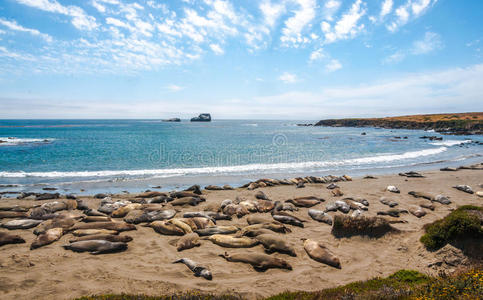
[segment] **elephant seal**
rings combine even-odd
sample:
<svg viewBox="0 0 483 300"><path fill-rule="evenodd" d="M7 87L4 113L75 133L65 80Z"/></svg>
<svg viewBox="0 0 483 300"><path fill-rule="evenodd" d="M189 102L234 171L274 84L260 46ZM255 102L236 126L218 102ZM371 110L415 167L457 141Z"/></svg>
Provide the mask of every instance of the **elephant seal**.
<svg viewBox="0 0 483 300"><path fill-rule="evenodd" d="M193 194L201 195L202 193L200 185L194 184L196 185L193 185L183 191L189 191L195 193Z"/></svg>
<svg viewBox="0 0 483 300"><path fill-rule="evenodd" d="M0 246L2 246L8 244L14 244L25 243L25 240L21 237L18 235L8 234L10 233L0 231Z"/></svg>
<svg viewBox="0 0 483 300"><path fill-rule="evenodd" d="M338 188L334 188L336 189L331 190L332 195L335 197L340 197L344 195L344 193Z"/></svg>
<svg viewBox="0 0 483 300"><path fill-rule="evenodd" d="M248 248L253 247L259 244L259 241L251 238L245 237L236 237L220 234L215 234L202 238L203 239L208 240L222 247L233 248Z"/></svg>
<svg viewBox="0 0 483 300"><path fill-rule="evenodd" d="M333 222L332 217L323 211L322 210L310 209L308 211L308 215L313 219L319 222L321 222L325 223L329 225L332 225Z"/></svg>
<svg viewBox="0 0 483 300"><path fill-rule="evenodd" d="M470 194L474 194L474 192L470 186L466 185L455 185L457 186L453 186L453 188L457 189L457 190L465 192Z"/></svg>
<svg viewBox="0 0 483 300"><path fill-rule="evenodd" d="M270 230L274 232L283 233L290 233L291 231L290 229L281 223L277 222L268 222L270 223L256 224L247 226L243 228L239 234L243 236L244 232L257 229L266 229Z"/></svg>
<svg viewBox="0 0 483 300"><path fill-rule="evenodd" d="M403 209L391 209L387 211L379 211L378 210L377 215L388 215L394 217L399 217L401 213L408 213L408 211Z"/></svg>
<svg viewBox="0 0 483 300"><path fill-rule="evenodd" d="M257 208L258 202L255 200L245 200L238 203L240 204L238 205L243 207L250 212L258 212L258 206Z"/></svg>
<svg viewBox="0 0 483 300"><path fill-rule="evenodd" d="M338 185L334 183L330 183L326 188L328 189L332 189L339 188L339 186Z"/></svg>
<svg viewBox="0 0 483 300"><path fill-rule="evenodd" d="M271 219L267 217L254 214L256 215L251 215L246 218L247 222L249 225L258 224L267 223L271 222Z"/></svg>
<svg viewBox="0 0 483 300"><path fill-rule="evenodd" d="M200 217L205 218L210 220L214 223L216 224L216 219L212 218L208 213L204 212L187 212L183 214L183 218L189 218Z"/></svg>
<svg viewBox="0 0 483 300"><path fill-rule="evenodd" d="M411 195L416 198L423 198L432 201L434 200L434 196L431 194L424 192L411 191L407 193L410 195Z"/></svg>
<svg viewBox="0 0 483 300"><path fill-rule="evenodd" d="M202 236L219 235L223 235L236 233L239 229L238 227L234 226L212 226L214 227L210 227L202 229L195 230L195 232Z"/></svg>
<svg viewBox="0 0 483 300"><path fill-rule="evenodd" d="M177 235L181 236L185 234L185 233L182 229L171 223L167 223L166 219L165 221L155 221L146 226L153 228L153 229L158 233L166 235Z"/></svg>
<svg viewBox="0 0 483 300"><path fill-rule="evenodd" d="M426 215L426 212L420 207L419 206L415 207L416 206L411 206L409 209L409 211L410 213L418 218L420 218Z"/></svg>
<svg viewBox="0 0 483 300"><path fill-rule="evenodd" d="M175 198L195 197L200 197L201 194L202 193L198 194L193 191L179 191L177 192L172 192L170 193L170 197Z"/></svg>
<svg viewBox="0 0 483 300"><path fill-rule="evenodd" d="M82 222L90 223L91 222L110 222L111 220L111 218L107 216L88 216L84 218L83 217Z"/></svg>
<svg viewBox="0 0 483 300"><path fill-rule="evenodd" d="M299 220L295 218L290 216L274 214L272 217L273 217L273 219L279 222L299 227L304 228L304 224Z"/></svg>
<svg viewBox="0 0 483 300"><path fill-rule="evenodd" d="M53 228L49 229L44 233L37 236L37 237L31 245L30 248L31 250L39 248L43 246L48 245L58 240L62 237L63 233L63 229L61 228Z"/></svg>
<svg viewBox="0 0 483 300"><path fill-rule="evenodd" d="M162 196L167 197L167 194L165 193L154 191L148 191L150 192L146 192L136 195L135 198L151 198L158 197Z"/></svg>
<svg viewBox="0 0 483 300"><path fill-rule="evenodd" d="M222 213L210 211L203 211L203 213L207 215L213 219L216 220L232 220L232 217L224 214Z"/></svg>
<svg viewBox="0 0 483 300"><path fill-rule="evenodd" d="M25 218L29 215L25 212L9 211L0 211L0 219L7 218Z"/></svg>
<svg viewBox="0 0 483 300"><path fill-rule="evenodd" d="M150 222L162 220L167 220L173 218L176 214L177 213L175 210L171 209L164 209L166 210L161 210L146 212L146 216L149 223Z"/></svg>
<svg viewBox="0 0 483 300"><path fill-rule="evenodd" d="M274 232L270 230L263 228L250 228L241 231L236 235L237 237L244 236L251 237L255 237L262 234L270 234Z"/></svg>
<svg viewBox="0 0 483 300"><path fill-rule="evenodd" d="M400 190L395 186L389 185L391 186L387 186L386 188L386 192L387 191L394 193L400 193Z"/></svg>
<svg viewBox="0 0 483 300"><path fill-rule="evenodd" d="M39 235L44 233L48 230L54 228L61 228L65 231L66 231L75 224L76 220L77 219L69 218L62 218L59 217L44 221L32 231L35 235Z"/></svg>
<svg viewBox="0 0 483 300"><path fill-rule="evenodd" d="M88 235L71 239L70 238L69 242L72 243L80 241L95 240L104 240L112 242L123 242L125 243L130 242L134 239L130 236L126 235L122 235L102 234L96 234L92 235Z"/></svg>
<svg viewBox="0 0 483 300"><path fill-rule="evenodd" d="M273 210L278 211L297 211L300 209L292 203L288 203L288 202L281 203L280 201L276 201L275 204L275 206Z"/></svg>
<svg viewBox="0 0 483 300"><path fill-rule="evenodd" d="M381 203L388 206L392 208L398 205L400 205L395 201L391 200L385 197L381 197L380 199L380 203Z"/></svg>
<svg viewBox="0 0 483 300"><path fill-rule="evenodd" d="M90 216L107 216L106 214L98 211L99 210L93 209L88 209L84 211L85 215Z"/></svg>
<svg viewBox="0 0 483 300"><path fill-rule="evenodd" d="M366 206L361 203L355 201L351 199L345 199L341 200L343 201L349 206L351 210L362 210L366 211L368 210L367 206Z"/></svg>
<svg viewBox="0 0 483 300"><path fill-rule="evenodd" d="M275 203L269 200L261 200L261 199L256 201L256 207L258 212L263 213L268 212L274 209Z"/></svg>
<svg viewBox="0 0 483 300"><path fill-rule="evenodd" d="M196 247L199 247L201 244L199 240L199 235L196 233L192 232L187 234L183 236L179 239L178 240L174 240L175 245L178 252Z"/></svg>
<svg viewBox="0 0 483 300"><path fill-rule="evenodd" d="M255 198L257 199L266 200L270 200L265 194L263 191L259 191L255 194Z"/></svg>
<svg viewBox="0 0 483 300"><path fill-rule="evenodd" d="M143 208L142 207L142 204L136 203L133 203L126 205L119 208L115 210L111 213L111 216L114 218L122 218L126 216L130 211Z"/></svg>
<svg viewBox="0 0 483 300"><path fill-rule="evenodd" d="M204 201L205 201L204 198L196 197L185 197L181 198L177 198L169 203L173 206L184 206L188 205L195 206Z"/></svg>
<svg viewBox="0 0 483 300"><path fill-rule="evenodd" d="M449 200L449 197L445 196L440 194L440 195L435 196L434 200L432 201L437 202L441 204L446 205L447 205L451 204L451 200Z"/></svg>
<svg viewBox="0 0 483 300"><path fill-rule="evenodd" d="M136 226L132 224L128 224L124 222L97 222L85 223L81 222L73 225L69 230L86 229L99 229L114 230L120 232L125 231L136 230Z"/></svg>
<svg viewBox="0 0 483 300"><path fill-rule="evenodd" d="M339 200L335 202L336 207L338 208L336 209L346 214L350 211L351 208L349 204L347 204L347 202Z"/></svg>
<svg viewBox="0 0 483 300"><path fill-rule="evenodd" d="M23 229L29 229L37 226L42 222L41 220L25 219L21 219L17 220L12 220L2 224L2 228L3 227L10 230Z"/></svg>
<svg viewBox="0 0 483 300"><path fill-rule="evenodd" d="M69 250L76 252L89 252L94 255L99 254L118 252L126 250L128 248L127 243L119 242L112 242L104 240L89 240L85 241L80 241L72 243L67 245L63 245L64 249Z"/></svg>
<svg viewBox="0 0 483 300"><path fill-rule="evenodd" d="M268 234L262 234L255 236L255 239L259 241L264 247L267 253L279 252L280 253L287 254L291 256L296 256L295 249L291 246L283 239L274 234L270 233Z"/></svg>
<svg viewBox="0 0 483 300"><path fill-rule="evenodd" d="M148 222L149 220L147 212L146 212L142 210L131 210L124 218L123 220L127 223L132 224L137 224L145 222Z"/></svg>
<svg viewBox="0 0 483 300"><path fill-rule="evenodd" d="M192 228L186 223L181 220L181 219L174 218L167 221L166 220L166 224L172 224L179 228L183 231L184 234L191 233L193 232Z"/></svg>
<svg viewBox="0 0 483 300"><path fill-rule="evenodd" d="M0 207L0 211L4 211L21 212L26 212L30 209L34 207L30 206L27 206L13 205L1 205Z"/></svg>
<svg viewBox="0 0 483 300"><path fill-rule="evenodd" d="M173 262L174 263L182 263L186 265L194 274L197 277L202 277L208 280L212 280L212 273L206 268L202 266L190 259L186 258L182 258Z"/></svg>
<svg viewBox="0 0 483 300"><path fill-rule="evenodd" d="M309 208L318 204L325 201L323 198L319 198L314 196L311 196L307 197L300 197L292 199L289 199L284 202L289 203L291 203L296 206L299 207L304 207Z"/></svg>
<svg viewBox="0 0 483 300"><path fill-rule="evenodd" d="M229 254L225 252L224 254L218 255L230 262L239 262L248 264L252 265L253 268L258 271L265 271L270 268L279 268L283 269L292 270L292 268L290 264L284 260L270 256L265 254L247 253L241 253Z"/></svg>
<svg viewBox="0 0 483 300"><path fill-rule="evenodd" d="M210 219L203 218L199 217L196 217L192 218L182 219L185 221L191 221L196 226L192 229L195 230L204 229L210 227L214 227L215 225L215 223Z"/></svg>
<svg viewBox="0 0 483 300"><path fill-rule="evenodd" d="M433 211L435 210L435 206L431 203L420 203L419 206L423 208L429 209L429 210Z"/></svg>
<svg viewBox="0 0 483 300"><path fill-rule="evenodd" d="M336 212L338 209L338 207L336 203L328 203L325 208L325 212Z"/></svg>
<svg viewBox="0 0 483 300"><path fill-rule="evenodd" d="M118 234L118 231L113 230L101 229L79 229L72 231L72 233L75 236L80 237L88 235L108 234L114 235Z"/></svg>
<svg viewBox="0 0 483 300"><path fill-rule="evenodd" d="M235 204L232 203L227 205L222 209L223 213L229 216L235 215L239 218L243 217L245 215L249 214L249 212L246 207L241 205Z"/></svg>
<svg viewBox="0 0 483 300"><path fill-rule="evenodd" d="M341 265L340 260L325 247L325 246L318 242L310 239L304 239L304 248L306 252L310 257L316 261L323 263L336 268L341 269Z"/></svg>

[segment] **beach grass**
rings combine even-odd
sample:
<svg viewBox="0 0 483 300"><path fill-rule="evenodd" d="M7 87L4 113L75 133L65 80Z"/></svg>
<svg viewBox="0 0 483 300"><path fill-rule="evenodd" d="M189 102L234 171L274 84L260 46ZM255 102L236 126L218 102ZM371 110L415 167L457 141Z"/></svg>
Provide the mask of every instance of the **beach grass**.
<svg viewBox="0 0 483 300"><path fill-rule="evenodd" d="M450 276L443 273L438 277L431 277L416 271L410 270L401 270L385 278L376 278L365 281L359 281L335 288L326 289L314 292L305 292L301 291L291 292L284 292L264 299L267 300L305 300L328 299L444 299L482 299L483 291L483 269L480 267L458 272ZM127 294L116 295L103 295L89 296L76 299L78 300L191 300L220 300L243 299L243 297L236 295L217 295L205 294L197 292L188 292L166 296L126 295Z"/></svg>

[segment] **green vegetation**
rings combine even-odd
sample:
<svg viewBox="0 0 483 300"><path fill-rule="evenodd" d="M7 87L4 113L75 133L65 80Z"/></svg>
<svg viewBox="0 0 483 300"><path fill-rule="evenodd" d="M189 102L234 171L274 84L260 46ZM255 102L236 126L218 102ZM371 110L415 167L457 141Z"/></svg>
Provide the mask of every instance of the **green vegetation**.
<svg viewBox="0 0 483 300"><path fill-rule="evenodd" d="M436 278L427 276L416 271L408 270L401 270L385 278L376 278L366 281L359 281L335 288L327 289L315 292L286 292L266 298L265 300L302 300L331 299L440 299L444 300L448 299L482 299L483 291L483 270L480 268L458 273L451 276L443 276ZM105 295L85 297L80 298L77 300L197 300L210 300L243 299L239 296L232 296L222 295L218 296L195 293L186 293L177 295L153 297L142 295Z"/></svg>
<svg viewBox="0 0 483 300"><path fill-rule="evenodd" d="M481 221L479 215L483 208L468 205L460 207L444 218L428 224L424 227L426 234L421 237L420 241L430 250L436 250L442 248L447 244L468 238L483 239L483 230L481 227Z"/></svg>

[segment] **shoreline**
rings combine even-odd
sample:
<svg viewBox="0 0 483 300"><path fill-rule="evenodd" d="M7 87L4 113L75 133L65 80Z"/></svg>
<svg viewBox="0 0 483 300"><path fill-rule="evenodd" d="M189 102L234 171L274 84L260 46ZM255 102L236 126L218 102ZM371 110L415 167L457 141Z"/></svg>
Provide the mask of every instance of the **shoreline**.
<svg viewBox="0 0 483 300"><path fill-rule="evenodd" d="M198 211L216 209L223 200L237 198L254 199L257 192L262 191L273 201L283 201L294 197L311 196L323 197L325 201L312 208L323 209L329 203L348 197L362 197L369 201L368 211L364 215L375 216L377 212L389 208L378 201L381 196L396 200L399 204L398 208L405 209L428 200L414 198L407 193L412 190L447 195L452 202L449 206L434 202L435 211L426 210L426 216L418 218L411 214L401 214L400 218L385 217L390 220L407 222L392 225L402 232L395 234L388 234L378 239L365 237L337 238L332 235L330 226L311 219L307 214L308 208L300 208L292 214L307 221L304 228L289 226L293 233L282 235L295 249L296 257L275 253L271 255L288 261L293 267L293 271L274 269L259 273L246 264L228 262L217 256L223 252L236 253L240 252L263 253L263 246L244 249L224 248L202 239L200 247L178 252L170 243L178 237L158 234L151 228L136 225L137 230L120 234L133 236L126 252L102 255L92 255L85 253L75 253L61 248L73 235L66 234L58 241L35 250L27 249L35 237L31 229L8 231L19 235L26 240L26 244L3 245L0 249L0 264L2 268L2 291L4 299L25 298L47 299L51 298L66 299L95 294L120 293L158 295L191 290L219 294L234 292L251 299L272 295L285 291L312 291L338 286L358 280L365 280L378 276L387 276L401 269L413 269L426 274L437 274L442 268L449 272L455 267L444 264L428 266L444 259L444 254L427 251L419 241L423 225L443 217L459 206L468 204L480 206L483 199L474 194L468 194L452 188L458 184L468 184L476 191L483 189L481 179L482 170L460 170L455 172L430 171L422 172L423 178L409 178L395 174L379 176L375 179L354 178L350 181L336 181L345 196L335 198L324 183L306 183L304 188L297 188L293 185L280 185L255 189L237 188L233 190L202 191L206 201L194 207L173 207L179 211L177 217L188 211ZM341 260L342 269L337 269L311 260L306 254L300 241L302 237L320 240ZM171 262L182 257L189 257L210 269L213 274L212 282L196 276L185 266ZM33 205L63 200L59 199L38 201L13 199L0 199L1 205ZM216 225L235 225L241 227L247 226L247 216L230 220L219 220ZM97 208L101 200L88 196L81 196L90 208ZM134 199L134 194L111 195L113 200L125 200ZM389 185L395 185L402 191L399 195L384 190ZM261 216L270 217L270 213L254 213ZM329 212L331 216L343 214L339 212ZM116 222L123 222L121 218L112 218ZM168 202L164 208L172 207Z"/></svg>

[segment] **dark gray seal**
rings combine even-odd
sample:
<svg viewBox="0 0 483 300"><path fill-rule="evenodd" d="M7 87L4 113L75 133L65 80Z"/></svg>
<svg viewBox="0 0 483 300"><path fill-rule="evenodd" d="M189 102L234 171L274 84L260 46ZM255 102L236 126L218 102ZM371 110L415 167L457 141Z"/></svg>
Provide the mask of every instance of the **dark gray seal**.
<svg viewBox="0 0 483 300"><path fill-rule="evenodd" d="M182 258L173 262L174 263L182 263L186 265L194 274L197 277L202 277L208 280L212 280L212 273L205 267L204 267L190 259L186 258Z"/></svg>
<svg viewBox="0 0 483 300"><path fill-rule="evenodd" d="M69 250L76 252L89 252L94 255L124 251L128 248L127 244L122 242L112 242L104 240L89 240L85 241L80 241L72 243L67 245L63 245L64 249Z"/></svg>

